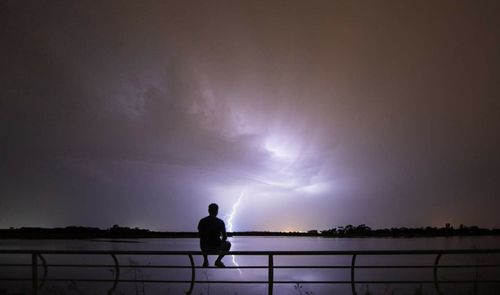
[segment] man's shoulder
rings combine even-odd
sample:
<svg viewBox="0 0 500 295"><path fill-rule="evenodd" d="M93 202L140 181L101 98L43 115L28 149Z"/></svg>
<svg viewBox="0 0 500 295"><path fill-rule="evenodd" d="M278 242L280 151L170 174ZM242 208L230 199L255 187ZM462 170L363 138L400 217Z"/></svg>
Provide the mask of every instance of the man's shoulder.
<svg viewBox="0 0 500 295"><path fill-rule="evenodd" d="M207 216L205 217L201 219L200 219L199 223L205 223L209 221L210 216Z"/></svg>
<svg viewBox="0 0 500 295"><path fill-rule="evenodd" d="M218 218L216 218L217 223L221 225L225 225L224 221L222 219Z"/></svg>
<svg viewBox="0 0 500 295"><path fill-rule="evenodd" d="M220 226L225 226L225 224L223 220L219 218L215 217L207 216L199 220L199 225L206 225L210 224Z"/></svg>

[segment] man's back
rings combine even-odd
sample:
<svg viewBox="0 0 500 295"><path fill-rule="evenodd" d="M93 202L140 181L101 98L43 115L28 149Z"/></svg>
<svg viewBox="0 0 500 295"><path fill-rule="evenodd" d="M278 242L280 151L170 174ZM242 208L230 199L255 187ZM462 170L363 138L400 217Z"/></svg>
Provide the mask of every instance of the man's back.
<svg viewBox="0 0 500 295"><path fill-rule="evenodd" d="M203 250L214 250L219 248L221 244L221 234L225 240L226 235L225 226L224 222L220 219L214 216L208 216L203 218L199 222L198 226L198 230L200 235L200 248Z"/></svg>
<svg viewBox="0 0 500 295"><path fill-rule="evenodd" d="M217 253L218 257L214 264L217 267L226 267L222 261L223 256L224 257L225 253L229 251L231 247L231 243L227 241L227 236L224 222L220 219L216 217L218 213L218 204L213 203L208 206L209 216L203 218L199 221L198 228L200 239L200 247L203 253L204 260L203 267L208 267L209 263L208 259L208 255Z"/></svg>

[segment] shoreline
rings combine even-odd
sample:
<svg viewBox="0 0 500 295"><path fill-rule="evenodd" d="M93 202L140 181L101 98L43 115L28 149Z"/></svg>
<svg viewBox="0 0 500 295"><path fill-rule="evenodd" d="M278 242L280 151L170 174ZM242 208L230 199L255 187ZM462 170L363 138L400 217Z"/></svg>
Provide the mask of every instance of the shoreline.
<svg viewBox="0 0 500 295"><path fill-rule="evenodd" d="M333 238L381 238L448 237L491 236L500 236L500 229L496 229L480 228L476 226L467 226L461 225L457 229L449 224L442 228L432 227L408 228L404 227L398 228L373 229L363 224L356 226L348 225L321 231L316 230L287 232L271 231L252 231L230 232L226 234L230 237L310 237ZM0 229L0 240L5 239L120 239L173 238L198 238L198 232L186 232L154 231L146 229L123 227L116 225L108 229L103 229L95 227L72 226L61 228L48 228L28 227L4 229Z"/></svg>
<svg viewBox="0 0 500 295"><path fill-rule="evenodd" d="M101 239L108 239L112 242L119 242L119 239L179 239L183 238L192 239L197 239L199 235L195 232L184 232L180 233L174 232L154 232L156 233L142 234L108 234L104 233L98 234L82 234L74 233L68 234L38 233L24 233L0 234L0 240L18 239L23 240L90 240L101 241ZM228 237L312 237L329 239L330 238L337 238L341 239L346 238L422 238L445 237L468 237L491 236L500 236L498 233L470 234L447 234L437 235L414 234L384 235L345 235L337 236L317 234L299 234L277 233L228 233Z"/></svg>

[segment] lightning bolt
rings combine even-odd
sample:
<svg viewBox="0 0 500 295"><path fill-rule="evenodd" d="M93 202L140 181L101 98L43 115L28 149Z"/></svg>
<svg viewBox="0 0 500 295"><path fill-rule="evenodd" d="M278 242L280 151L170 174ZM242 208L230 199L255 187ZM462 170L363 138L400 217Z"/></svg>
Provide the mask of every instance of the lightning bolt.
<svg viewBox="0 0 500 295"><path fill-rule="evenodd" d="M240 204L242 199L244 196L244 190L242 190L237 200L234 204L232 208L232 210L227 221L228 225L228 228L229 232L233 232L233 220L235 216L237 209ZM239 267L239 266L234 255L232 255L232 258L233 264ZM238 268L240 275L242 274L241 270Z"/></svg>
<svg viewBox="0 0 500 295"><path fill-rule="evenodd" d="M236 211L241 202L242 199L244 195L244 190L242 190L238 199L234 205L233 205L231 213L229 215L228 221L228 226L229 232L232 232L233 230L233 220L236 213Z"/></svg>

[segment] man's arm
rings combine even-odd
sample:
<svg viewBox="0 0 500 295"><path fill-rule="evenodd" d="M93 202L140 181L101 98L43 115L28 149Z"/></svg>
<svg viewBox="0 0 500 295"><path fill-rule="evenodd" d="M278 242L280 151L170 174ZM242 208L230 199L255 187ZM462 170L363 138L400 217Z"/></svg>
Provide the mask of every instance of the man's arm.
<svg viewBox="0 0 500 295"><path fill-rule="evenodd" d="M227 235L225 225L226 224L222 221L221 231L222 237L222 241L226 241L227 239Z"/></svg>
<svg viewBox="0 0 500 295"><path fill-rule="evenodd" d="M203 232L203 227L201 219L198 224L198 237L202 237L201 236Z"/></svg>

